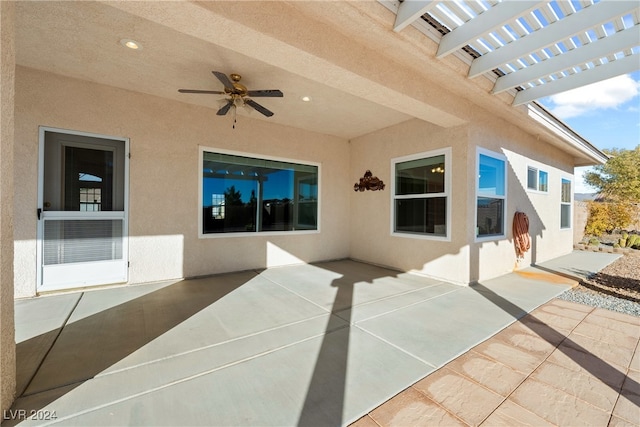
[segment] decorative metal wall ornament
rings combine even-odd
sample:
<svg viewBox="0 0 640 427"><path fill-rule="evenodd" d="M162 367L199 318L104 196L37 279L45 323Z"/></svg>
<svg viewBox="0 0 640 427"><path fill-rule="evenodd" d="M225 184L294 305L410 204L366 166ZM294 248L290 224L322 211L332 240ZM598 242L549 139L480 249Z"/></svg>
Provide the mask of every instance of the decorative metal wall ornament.
<svg viewBox="0 0 640 427"><path fill-rule="evenodd" d="M362 178L359 179L359 182L354 184L354 191L358 192L358 191L362 192L366 190L376 191L377 190L384 190L385 184L379 178L372 176L371 170L367 170Z"/></svg>

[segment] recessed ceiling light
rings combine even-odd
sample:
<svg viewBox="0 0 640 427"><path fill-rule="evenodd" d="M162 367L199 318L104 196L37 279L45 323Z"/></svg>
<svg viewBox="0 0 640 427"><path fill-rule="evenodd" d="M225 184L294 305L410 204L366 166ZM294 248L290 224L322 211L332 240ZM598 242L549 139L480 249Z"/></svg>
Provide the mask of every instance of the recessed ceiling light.
<svg viewBox="0 0 640 427"><path fill-rule="evenodd" d="M303 102L309 102L311 101L311 97L307 96L302 96L301 99Z"/></svg>
<svg viewBox="0 0 640 427"><path fill-rule="evenodd" d="M134 40L130 39L122 39L121 41L120 39L120 44L125 47L135 50L142 50L142 45L138 42Z"/></svg>

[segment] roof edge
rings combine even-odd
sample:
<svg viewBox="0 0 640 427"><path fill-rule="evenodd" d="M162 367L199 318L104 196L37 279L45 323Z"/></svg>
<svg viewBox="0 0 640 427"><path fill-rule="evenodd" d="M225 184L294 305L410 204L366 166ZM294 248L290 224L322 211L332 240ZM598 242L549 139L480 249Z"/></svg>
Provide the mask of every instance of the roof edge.
<svg viewBox="0 0 640 427"><path fill-rule="evenodd" d="M572 148L580 152L586 160L591 161L591 163L587 162L580 166L586 166L598 164L604 164L610 157L607 155L571 128L565 123L556 117L538 102L534 101L527 104L527 112L528 116L546 128Z"/></svg>

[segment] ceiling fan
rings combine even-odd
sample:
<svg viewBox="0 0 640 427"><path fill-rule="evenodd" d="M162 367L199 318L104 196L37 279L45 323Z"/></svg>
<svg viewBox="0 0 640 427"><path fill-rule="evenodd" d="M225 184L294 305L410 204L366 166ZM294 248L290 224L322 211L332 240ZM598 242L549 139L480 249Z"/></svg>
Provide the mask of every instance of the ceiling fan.
<svg viewBox="0 0 640 427"><path fill-rule="evenodd" d="M271 117L274 113L263 106L254 101L251 97L283 97L283 93L279 90L275 89L267 90L248 90L245 86L240 83L241 75L233 73L228 76L223 73L216 71L211 71L224 86L224 91L197 90L191 89L178 89L180 93L212 94L227 95L226 102L217 112L216 115L223 116L227 114L231 107L244 106L249 106L267 117Z"/></svg>

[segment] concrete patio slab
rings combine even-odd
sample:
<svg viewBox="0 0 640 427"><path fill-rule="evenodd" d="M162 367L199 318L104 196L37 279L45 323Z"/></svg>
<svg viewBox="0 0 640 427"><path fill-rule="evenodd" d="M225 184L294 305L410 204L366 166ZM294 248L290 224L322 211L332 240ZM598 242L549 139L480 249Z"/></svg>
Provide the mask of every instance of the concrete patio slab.
<svg viewBox="0 0 640 427"><path fill-rule="evenodd" d="M477 287L460 287L454 291L371 319L358 322L357 325L370 333L383 339L392 344L404 349L419 359L433 366L438 367L483 341L489 336L509 325L516 319L525 315L527 311L519 309L511 310L504 307L505 298L499 297L497 293L492 291L492 281L486 281L482 287L483 291L476 291ZM536 306L549 299L546 295L540 296L533 291L529 291L529 303ZM569 287L555 285L555 296Z"/></svg>
<svg viewBox="0 0 640 427"><path fill-rule="evenodd" d="M329 310L336 311L348 309L358 305L414 291L437 284L441 282L422 276L405 274L392 270L366 264L353 262L349 265L342 262L326 262L313 265L302 265L283 268L275 268L263 271L261 276L280 285L301 297Z"/></svg>
<svg viewBox="0 0 640 427"><path fill-rule="evenodd" d="M59 334L63 326L74 310L81 296L80 293L51 296L45 299L41 298L25 300L15 304L15 317L22 320L15 332L16 345L16 358L21 361L17 366L16 376L17 380L17 394L21 395L29 384L30 379L34 376Z"/></svg>
<svg viewBox="0 0 640 427"><path fill-rule="evenodd" d="M361 304L348 308L343 309L335 312L336 315L352 323L359 323L365 320L393 312L397 310L429 300L449 293L458 291L460 287L456 285L443 283L439 283L427 287L393 296Z"/></svg>
<svg viewBox="0 0 640 427"><path fill-rule="evenodd" d="M154 357L162 357L178 350L183 351L218 342L326 313L320 308L298 298L280 287L253 274L249 275L243 273L239 275L225 275L209 281L183 281L164 286L152 285L154 292L142 293L135 287L85 293L78 304L78 315L73 314L25 393L29 394L91 378L152 341L180 325L182 339L172 340L172 344L164 354L154 354Z"/></svg>
<svg viewBox="0 0 640 427"><path fill-rule="evenodd" d="M584 279L594 274L603 269L623 255L619 254L614 254L598 252L584 251L573 251L572 253L562 256L540 263L535 266L540 269L579 280Z"/></svg>
<svg viewBox="0 0 640 427"><path fill-rule="evenodd" d="M46 344L26 346L45 358L40 368L24 381L30 385L14 405L14 410L55 411L55 420L5 419L6 425L54 425L345 425L355 421L360 425L401 425L412 419L411 425L502 423L517 416L553 423L556 419L527 403L531 394L550 387L569 396L564 401L589 402L594 414L615 412L615 419L622 423L632 416L637 381L628 376L639 339L631 330L635 321L559 300L549 300L571 286L565 279L523 277L515 273L470 287L455 286L419 276L347 260L240 273L190 280L102 290L16 302L17 327L29 345L29 320L37 304L54 304L43 324L62 331ZM571 374L599 383L590 389L567 380L562 388L552 382ZM625 394L611 407L613 383ZM463 405L471 392L477 405ZM391 407L379 406L388 400Z"/></svg>

